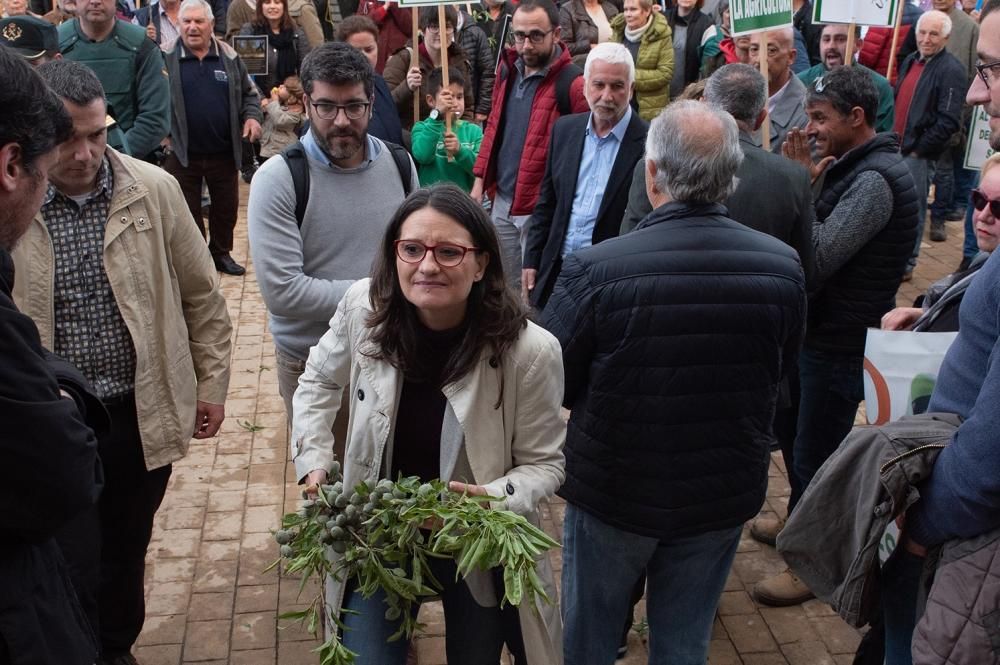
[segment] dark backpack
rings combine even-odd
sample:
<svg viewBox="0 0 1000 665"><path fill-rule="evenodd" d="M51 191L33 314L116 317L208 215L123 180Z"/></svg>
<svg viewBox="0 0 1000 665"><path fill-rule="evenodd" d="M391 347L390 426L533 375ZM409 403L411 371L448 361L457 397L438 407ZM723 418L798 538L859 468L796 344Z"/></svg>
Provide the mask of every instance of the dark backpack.
<svg viewBox="0 0 1000 665"><path fill-rule="evenodd" d="M307 157L301 142L297 141L282 150L280 154L290 171L293 181L296 202L295 215L298 227L301 228L309 198L310 186L310 177ZM408 152L400 145L386 141L381 141L389 149L397 168L403 185L404 195L408 196L411 192L412 176L411 160Z"/></svg>
<svg viewBox="0 0 1000 665"><path fill-rule="evenodd" d="M574 112L570 98L570 89L574 80L583 74L582 69L573 63L569 63L561 69L557 75L555 83L555 89L557 105L558 110L561 116L569 115ZM500 68L498 82L505 80L509 72L508 67L505 65Z"/></svg>

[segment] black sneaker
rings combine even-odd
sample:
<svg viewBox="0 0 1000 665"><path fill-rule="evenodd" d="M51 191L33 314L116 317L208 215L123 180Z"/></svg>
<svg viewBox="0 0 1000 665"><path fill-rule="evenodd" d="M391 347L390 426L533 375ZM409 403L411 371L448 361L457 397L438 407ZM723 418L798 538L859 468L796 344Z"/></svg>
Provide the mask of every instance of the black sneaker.
<svg viewBox="0 0 1000 665"><path fill-rule="evenodd" d="M941 242L947 240L947 232L945 224L943 221L936 221L932 220L929 236L932 241L937 242Z"/></svg>
<svg viewBox="0 0 1000 665"><path fill-rule="evenodd" d="M966 210L957 208L945 214L944 221L949 222L964 221L966 214Z"/></svg>
<svg viewBox="0 0 1000 665"><path fill-rule="evenodd" d="M236 276L240 276L244 275L246 271L244 267L234 261L230 255L226 254L214 257L215 266L219 272L230 275Z"/></svg>

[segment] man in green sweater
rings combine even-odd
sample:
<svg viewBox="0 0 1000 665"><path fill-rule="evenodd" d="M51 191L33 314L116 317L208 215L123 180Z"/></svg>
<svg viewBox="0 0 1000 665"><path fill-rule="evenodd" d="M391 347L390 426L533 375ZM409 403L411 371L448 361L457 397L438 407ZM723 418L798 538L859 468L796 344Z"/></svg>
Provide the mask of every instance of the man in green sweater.
<svg viewBox="0 0 1000 665"><path fill-rule="evenodd" d="M428 78L427 103L432 109L428 118L415 124L412 129L412 155L417 165L420 187L426 187L438 182L451 182L461 187L466 191L470 191L474 180L472 170L484 135L479 125L459 120L465 109L464 91L465 79L459 70L449 67L449 86L443 86L443 71L441 67L433 69ZM452 116L451 131L447 131L445 120L447 113Z"/></svg>
<svg viewBox="0 0 1000 665"><path fill-rule="evenodd" d="M85 64L96 73L105 91L110 113L124 132L129 155L147 159L157 148L170 131L170 96L166 72L160 49L147 37L143 28L115 18L115 0L90 0L78 10L78 17L59 25L60 49L64 58Z"/></svg>
<svg viewBox="0 0 1000 665"><path fill-rule="evenodd" d="M835 67L844 66L847 62L848 26L843 24L827 24L822 26L820 45L821 62L798 75L808 89L820 77ZM853 53L849 56L853 65L867 72L872 78L879 96L879 102L875 128L878 133L892 131L895 115L893 90L887 79L876 72L853 61L862 46L861 30L858 26Z"/></svg>

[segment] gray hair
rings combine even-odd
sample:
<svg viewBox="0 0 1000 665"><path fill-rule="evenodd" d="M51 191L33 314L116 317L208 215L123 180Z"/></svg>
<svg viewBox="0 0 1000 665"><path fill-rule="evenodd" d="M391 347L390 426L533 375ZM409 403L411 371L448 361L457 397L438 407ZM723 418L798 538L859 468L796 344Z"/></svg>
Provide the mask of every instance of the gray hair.
<svg viewBox="0 0 1000 665"><path fill-rule="evenodd" d="M629 85L633 84L635 80L635 65L632 56L626 47L620 43L612 42L604 42L596 45L591 49L586 59L584 67L584 80L589 81L592 62L599 60L606 63L614 65L626 65L628 72L628 81Z"/></svg>
<svg viewBox="0 0 1000 665"><path fill-rule="evenodd" d="M751 130L767 101L767 86L764 78L757 68L745 64L733 63L722 67L712 74L706 84L704 97L706 101L717 105L733 116L737 121L749 125Z"/></svg>
<svg viewBox="0 0 1000 665"><path fill-rule="evenodd" d="M210 22L214 23L214 15L212 7L206 0L183 0L178 11L178 16L179 18L183 16L186 10L195 8L202 9Z"/></svg>
<svg viewBox="0 0 1000 665"><path fill-rule="evenodd" d="M653 163L656 169L655 182L657 189L668 194L675 201L699 204L721 202L735 190L735 174L743 159L743 153L739 145L738 128L732 116L715 104L691 101L679 101L669 105L651 122L646 143L646 160Z"/></svg>
<svg viewBox="0 0 1000 665"><path fill-rule="evenodd" d="M942 27L942 35L945 37L949 37L953 27L953 22L949 15L939 10L930 10L921 14L917 22L917 30L919 30L922 23L929 18L940 20Z"/></svg>

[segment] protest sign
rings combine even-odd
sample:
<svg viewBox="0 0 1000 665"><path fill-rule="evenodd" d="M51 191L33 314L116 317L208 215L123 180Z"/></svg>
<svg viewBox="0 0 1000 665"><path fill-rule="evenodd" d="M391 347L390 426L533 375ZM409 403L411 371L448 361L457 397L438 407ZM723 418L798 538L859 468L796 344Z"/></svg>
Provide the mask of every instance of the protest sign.
<svg viewBox="0 0 1000 665"><path fill-rule="evenodd" d="M904 0L815 0L813 8L813 23L839 23L881 27L892 27L898 12L899 3Z"/></svg>
<svg viewBox="0 0 1000 665"><path fill-rule="evenodd" d="M730 9L733 36L782 28L793 25L792 0L731 0Z"/></svg>
<svg viewBox="0 0 1000 665"><path fill-rule="evenodd" d="M990 147L989 143L991 132L989 124L990 117L980 105L974 108L973 119L970 128L966 151L964 168L979 171L985 162L994 152Z"/></svg>

